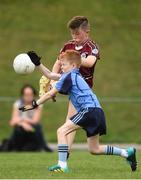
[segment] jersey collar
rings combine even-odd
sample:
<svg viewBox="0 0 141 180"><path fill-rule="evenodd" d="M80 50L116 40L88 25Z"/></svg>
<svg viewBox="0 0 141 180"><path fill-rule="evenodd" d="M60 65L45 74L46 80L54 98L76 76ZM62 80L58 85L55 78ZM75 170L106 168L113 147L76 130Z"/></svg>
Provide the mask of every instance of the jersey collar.
<svg viewBox="0 0 141 180"><path fill-rule="evenodd" d="M79 73L79 69L77 68L74 69L70 72Z"/></svg>
<svg viewBox="0 0 141 180"><path fill-rule="evenodd" d="M80 45L78 46L75 42L75 50L79 51L79 50L83 49L84 45L91 39L88 38L87 40Z"/></svg>

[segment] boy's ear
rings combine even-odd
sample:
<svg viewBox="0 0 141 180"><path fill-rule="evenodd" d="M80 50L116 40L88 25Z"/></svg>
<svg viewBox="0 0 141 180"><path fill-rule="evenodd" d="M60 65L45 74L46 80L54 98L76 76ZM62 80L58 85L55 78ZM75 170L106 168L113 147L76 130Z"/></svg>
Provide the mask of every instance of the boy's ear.
<svg viewBox="0 0 141 180"><path fill-rule="evenodd" d="M86 32L89 33L90 31L90 29L87 29Z"/></svg>
<svg viewBox="0 0 141 180"><path fill-rule="evenodd" d="M87 33L91 32L90 31L90 26L86 26L88 27L82 28L81 29Z"/></svg>
<svg viewBox="0 0 141 180"><path fill-rule="evenodd" d="M75 67L78 66L74 63L72 64L74 68Z"/></svg>

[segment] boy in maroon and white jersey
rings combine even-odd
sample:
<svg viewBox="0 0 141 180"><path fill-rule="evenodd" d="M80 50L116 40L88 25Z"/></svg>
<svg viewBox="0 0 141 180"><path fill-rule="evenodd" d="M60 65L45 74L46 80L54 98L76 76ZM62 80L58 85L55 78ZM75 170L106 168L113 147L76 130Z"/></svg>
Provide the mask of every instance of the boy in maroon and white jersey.
<svg viewBox="0 0 141 180"><path fill-rule="evenodd" d="M100 59L100 56L98 47L96 43L90 39L89 34L90 30L90 26L87 18L82 16L77 16L73 18L68 22L68 27L70 30L72 36L72 40L68 41L61 50L60 53L64 52L67 50L75 50L81 53L82 63L80 68L80 72L84 78L91 88L92 88L93 84L93 76L96 63L97 60ZM55 72L60 72L61 62L58 58L54 65L53 70Z"/></svg>
<svg viewBox="0 0 141 180"><path fill-rule="evenodd" d="M72 40L68 41L61 50L60 53L60 54L66 51L67 50L75 50L81 53L81 62L80 72L90 87L92 88L93 84L94 71L97 60L100 59L99 50L95 42L91 40L89 35L90 29L90 25L87 18L83 16L74 16L68 23L68 27L70 31L72 38ZM69 104L67 118L65 119L68 119L75 114L76 114L76 110L70 100ZM61 60L58 58L55 63L53 67L52 71L56 73L60 73L61 71ZM75 136L75 132L72 132L72 133L68 135L68 139L69 149L70 150ZM53 83L53 81L51 81L51 86Z"/></svg>

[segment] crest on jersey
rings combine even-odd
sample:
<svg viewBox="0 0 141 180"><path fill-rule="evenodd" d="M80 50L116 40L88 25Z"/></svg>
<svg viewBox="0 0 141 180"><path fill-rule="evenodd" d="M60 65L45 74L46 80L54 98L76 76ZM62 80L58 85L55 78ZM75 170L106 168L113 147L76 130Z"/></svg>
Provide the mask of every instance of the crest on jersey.
<svg viewBox="0 0 141 180"><path fill-rule="evenodd" d="M87 57L87 53L85 52L81 54L81 58L86 58Z"/></svg>
<svg viewBox="0 0 141 180"><path fill-rule="evenodd" d="M78 103L81 103L79 104L85 103L85 98L81 96L76 99Z"/></svg>
<svg viewBox="0 0 141 180"><path fill-rule="evenodd" d="M99 52L97 48L94 48L92 51L93 54L98 54L98 52Z"/></svg>

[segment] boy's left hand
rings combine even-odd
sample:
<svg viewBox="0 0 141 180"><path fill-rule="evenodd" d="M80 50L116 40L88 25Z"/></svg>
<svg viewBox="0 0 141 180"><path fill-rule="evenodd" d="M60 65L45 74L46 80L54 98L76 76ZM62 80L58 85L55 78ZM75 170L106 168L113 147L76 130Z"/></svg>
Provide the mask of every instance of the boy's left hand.
<svg viewBox="0 0 141 180"><path fill-rule="evenodd" d="M28 105L20 107L19 110L21 110L23 112L31 110L37 108L38 106L35 100L33 100L32 103L32 105Z"/></svg>

